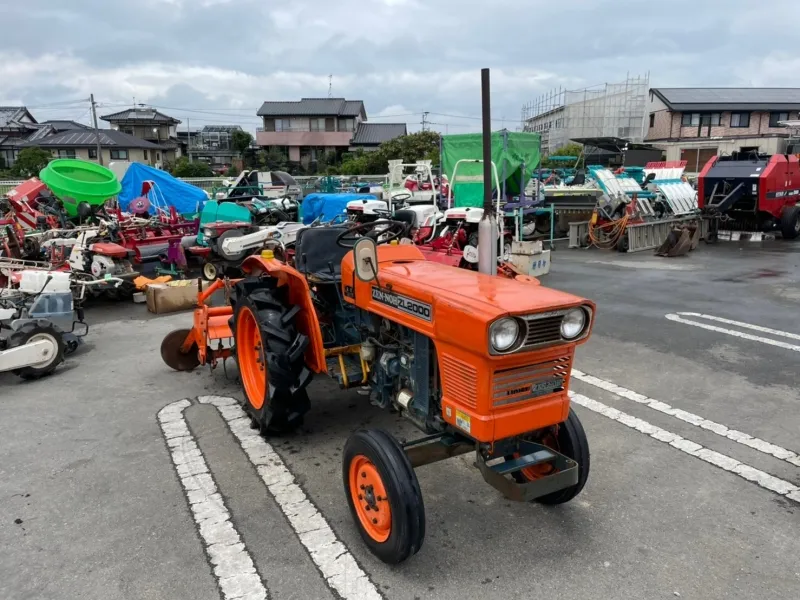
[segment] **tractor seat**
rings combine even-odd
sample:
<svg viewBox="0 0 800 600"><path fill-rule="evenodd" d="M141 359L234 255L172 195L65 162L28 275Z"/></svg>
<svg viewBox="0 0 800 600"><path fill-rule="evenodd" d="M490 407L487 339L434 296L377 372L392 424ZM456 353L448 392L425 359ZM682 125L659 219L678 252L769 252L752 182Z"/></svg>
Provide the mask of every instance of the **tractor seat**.
<svg viewBox="0 0 800 600"><path fill-rule="evenodd" d="M416 219L416 214L413 210L401 209L394 212L393 220L400 221L406 223L409 228L415 225Z"/></svg>
<svg viewBox="0 0 800 600"><path fill-rule="evenodd" d="M301 273L322 282L335 282L341 280L341 261L350 249L341 247L335 242L339 235L349 227L344 226L322 226L301 229L298 234L295 247L295 268Z"/></svg>

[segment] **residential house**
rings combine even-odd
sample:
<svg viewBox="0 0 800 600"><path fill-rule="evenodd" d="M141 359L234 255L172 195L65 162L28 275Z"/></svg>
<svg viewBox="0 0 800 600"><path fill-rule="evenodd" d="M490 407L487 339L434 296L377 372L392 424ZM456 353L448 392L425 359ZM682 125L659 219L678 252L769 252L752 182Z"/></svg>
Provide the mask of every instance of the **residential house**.
<svg viewBox="0 0 800 600"><path fill-rule="evenodd" d="M407 135L407 127L405 123L376 123L360 122L350 142L349 151L355 151L362 148L365 151L374 151L383 143L399 137Z"/></svg>
<svg viewBox="0 0 800 600"><path fill-rule="evenodd" d="M100 117L104 121L108 122L113 129L159 146L159 152L162 161L174 162L181 154L181 145L177 136L177 126L182 122L153 108L141 107L136 107Z"/></svg>
<svg viewBox="0 0 800 600"><path fill-rule="evenodd" d="M239 157L232 144L233 131L243 131L239 125L208 125L195 132L179 132L179 137L186 139L187 151L194 160L200 160L206 162L216 171L231 166Z"/></svg>
<svg viewBox="0 0 800 600"><path fill-rule="evenodd" d="M162 146L116 130L102 129L99 133L103 164L107 165L111 162L118 161L138 162L153 165L160 163L162 159ZM64 131L23 143L22 147L38 147L51 151L54 158L75 158L93 161L97 161L97 134L93 129L83 128Z"/></svg>
<svg viewBox="0 0 800 600"><path fill-rule="evenodd" d="M699 172L711 157L736 151L755 151L769 154L784 153L790 132L781 122L798 119L800 108L800 88L651 88L649 96L649 117L646 141L665 150L667 160L686 160L688 172Z"/></svg>
<svg viewBox="0 0 800 600"><path fill-rule="evenodd" d="M31 133L36 130L37 121L24 106L0 106L0 168L7 168L13 166L22 144Z"/></svg>
<svg viewBox="0 0 800 600"><path fill-rule="evenodd" d="M263 127L257 130L256 141L258 145L267 149L276 149L284 153L290 162L309 163L317 160L324 154L334 152L340 155L349 149L351 140L360 123L367 119L364 103L360 101L353 101L342 98L304 98L299 101L265 101L256 114L263 119Z"/></svg>

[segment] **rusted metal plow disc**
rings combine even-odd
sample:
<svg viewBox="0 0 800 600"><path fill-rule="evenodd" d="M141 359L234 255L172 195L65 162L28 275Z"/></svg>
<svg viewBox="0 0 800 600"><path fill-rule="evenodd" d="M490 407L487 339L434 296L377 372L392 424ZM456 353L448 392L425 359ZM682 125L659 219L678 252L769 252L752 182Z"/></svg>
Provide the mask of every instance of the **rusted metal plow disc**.
<svg viewBox="0 0 800 600"><path fill-rule="evenodd" d="M161 346L161 357L168 366L178 371L190 371L200 365L200 363L197 352L198 350L196 344L192 344L190 350L186 353L181 352L181 347L191 331L190 329L179 329L169 333L163 340Z"/></svg>

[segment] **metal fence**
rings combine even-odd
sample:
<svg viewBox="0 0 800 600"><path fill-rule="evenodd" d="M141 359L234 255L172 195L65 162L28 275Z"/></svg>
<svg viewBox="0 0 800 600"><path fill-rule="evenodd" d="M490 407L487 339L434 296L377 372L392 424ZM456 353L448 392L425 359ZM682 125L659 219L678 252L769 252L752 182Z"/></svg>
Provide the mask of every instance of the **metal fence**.
<svg viewBox="0 0 800 600"><path fill-rule="evenodd" d="M209 178L179 178L183 181L190 184L210 192L215 187L220 187L226 179L230 180L234 178L213 177ZM319 178L318 176L298 176L294 178L303 189L308 192L313 191ZM349 181L355 179L361 182L378 183L383 183L387 177L383 175L361 175L353 177L341 176L344 181ZM24 180L0 180L0 196L6 195L6 193L24 182Z"/></svg>
<svg viewBox="0 0 800 600"><path fill-rule="evenodd" d="M0 196L4 196L7 192L14 188L23 183L23 180L0 180Z"/></svg>

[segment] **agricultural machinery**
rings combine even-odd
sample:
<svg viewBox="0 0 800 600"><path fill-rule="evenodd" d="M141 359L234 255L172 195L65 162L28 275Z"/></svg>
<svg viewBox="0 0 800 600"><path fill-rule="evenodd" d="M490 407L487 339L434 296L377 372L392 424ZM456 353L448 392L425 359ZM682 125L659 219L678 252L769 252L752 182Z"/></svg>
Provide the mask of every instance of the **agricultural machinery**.
<svg viewBox="0 0 800 600"><path fill-rule="evenodd" d="M384 430L357 430L344 444L342 474L344 492L357 529L368 548L385 563L400 563L419 551L424 541L425 519L422 495L414 468L473 451L483 479L510 499L554 505L568 502L582 491L589 473L589 446L578 416L571 410L568 389L575 349L589 338L595 312L592 301L546 288L527 277L496 277L427 260L418 246L395 243L408 231L408 222L381 221L356 225L301 228L296 241L294 267L275 258L271 250L247 258L241 266L246 278L233 283L228 306L208 307L203 300L227 284L219 281L200 293L193 328L174 331L164 338L160 353L169 367L184 371L234 355L238 363L244 396L243 407L252 424L264 434L282 434L297 428L313 404L306 388L315 375L331 377L343 389L368 387L371 403L404 416L423 432L420 438L402 444ZM234 347L223 348L221 341L233 337Z"/></svg>
<svg viewBox="0 0 800 600"><path fill-rule="evenodd" d="M699 176L697 185L698 205L706 215L714 217L716 226L723 222L727 229L760 232L779 231L784 239L794 239L800 236L800 163L795 155L765 155L753 153L735 153L729 156L714 156L705 166ZM711 235L715 235L717 230L712 230Z"/></svg>
<svg viewBox="0 0 800 600"><path fill-rule="evenodd" d="M74 296L81 300L86 287L82 283L75 284L68 273L55 271L22 270L20 274L19 285L16 289L0 288L0 372L12 371L24 379L36 379L51 374L63 360L64 356L76 350L89 329L83 319L83 311L78 307L76 319L74 315Z"/></svg>

